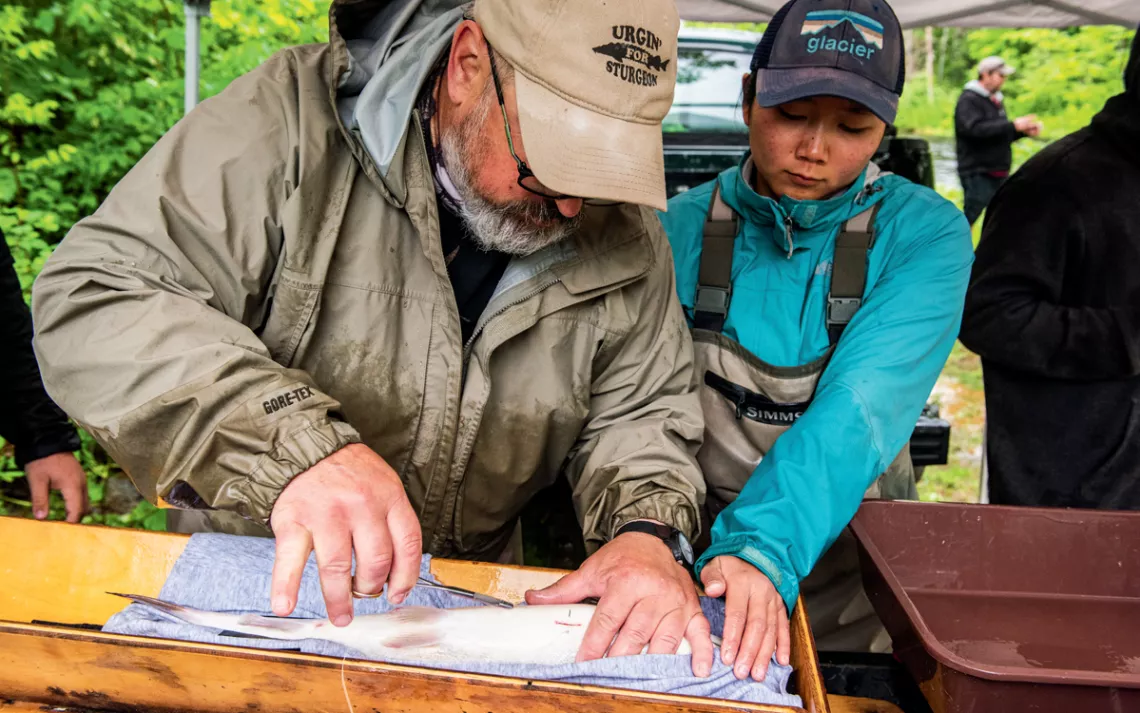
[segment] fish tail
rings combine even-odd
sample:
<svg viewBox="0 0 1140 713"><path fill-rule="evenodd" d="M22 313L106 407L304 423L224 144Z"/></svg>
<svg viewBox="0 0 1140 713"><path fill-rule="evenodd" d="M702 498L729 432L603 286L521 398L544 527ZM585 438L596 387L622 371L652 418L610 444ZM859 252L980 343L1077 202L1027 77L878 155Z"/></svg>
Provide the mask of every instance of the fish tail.
<svg viewBox="0 0 1140 713"><path fill-rule="evenodd" d="M322 622L317 620L267 617L253 614L231 614L205 611L176 604L159 599L135 594L108 593L128 599L135 603L149 606L169 614L185 622L199 626L270 638L292 640L297 639L310 638Z"/></svg>

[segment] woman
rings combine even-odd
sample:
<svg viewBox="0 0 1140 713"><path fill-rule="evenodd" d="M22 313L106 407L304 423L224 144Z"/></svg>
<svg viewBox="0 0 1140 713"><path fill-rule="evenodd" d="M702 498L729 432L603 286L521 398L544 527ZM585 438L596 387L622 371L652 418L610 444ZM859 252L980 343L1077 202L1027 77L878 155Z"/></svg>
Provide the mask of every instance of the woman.
<svg viewBox="0 0 1140 713"><path fill-rule="evenodd" d="M961 212L931 190L878 170L870 161L895 115L903 84L903 36L892 10L882 0L791 0L773 17L744 80L743 116L750 133L750 153L742 163L711 182L674 197L661 217L673 247L679 295L692 324L707 426L700 458L707 482L711 540L696 566L708 595L726 595L727 618L722 656L739 677L763 678L774 650L780 663L788 662L788 615L805 577L804 595L820 648L863 650L882 647L883 632L862 592L851 542L838 539L864 497L916 498L913 473L906 447L913 427L956 338L973 256L969 228Z"/></svg>

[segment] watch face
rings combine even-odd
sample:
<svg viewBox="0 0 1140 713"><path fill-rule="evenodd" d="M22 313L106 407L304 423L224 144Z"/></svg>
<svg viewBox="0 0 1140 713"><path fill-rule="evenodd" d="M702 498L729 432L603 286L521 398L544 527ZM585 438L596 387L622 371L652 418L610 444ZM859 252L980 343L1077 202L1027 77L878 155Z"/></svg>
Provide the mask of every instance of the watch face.
<svg viewBox="0 0 1140 713"><path fill-rule="evenodd" d="M694 553L691 545L686 536L681 533L677 533L677 539L682 557L683 557L686 564L691 566L694 561Z"/></svg>

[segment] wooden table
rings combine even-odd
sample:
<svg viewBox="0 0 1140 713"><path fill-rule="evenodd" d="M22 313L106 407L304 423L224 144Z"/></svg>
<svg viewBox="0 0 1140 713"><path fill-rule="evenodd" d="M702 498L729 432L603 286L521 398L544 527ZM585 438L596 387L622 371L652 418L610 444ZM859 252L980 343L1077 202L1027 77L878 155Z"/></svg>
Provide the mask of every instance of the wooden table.
<svg viewBox="0 0 1140 713"><path fill-rule="evenodd" d="M283 652L124 636L74 628L78 625L101 625L125 604L105 592L114 591L156 596L189 538L183 535L0 518L0 711L122 709L141 711L332 711L346 713L351 710L395 713L565 713L569 710L611 713L721 712L792 713L800 709L462 673ZM893 713L899 710L885 702L826 695L810 630L800 605L792 616L792 667L807 713ZM544 586L564 575L563 571L433 559L432 573L442 581L519 602L527 589Z"/></svg>

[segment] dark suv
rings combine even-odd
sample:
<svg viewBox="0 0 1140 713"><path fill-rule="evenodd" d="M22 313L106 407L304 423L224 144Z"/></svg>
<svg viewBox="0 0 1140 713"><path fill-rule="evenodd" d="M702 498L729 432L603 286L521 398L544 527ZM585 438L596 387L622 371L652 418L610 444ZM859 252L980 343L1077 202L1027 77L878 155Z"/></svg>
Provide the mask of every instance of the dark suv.
<svg viewBox="0 0 1140 713"><path fill-rule="evenodd" d="M663 123L664 159L667 189L670 196L708 181L724 170L739 163L748 146L748 134L741 112L742 78L748 72L752 53L761 36L756 33L733 30L682 27L679 37L678 76L673 105ZM928 143L920 138L900 137L891 126L873 160L883 169L930 187L934 186L933 163ZM937 407L927 404L910 441L912 459L920 475L922 466L945 464L948 457L950 424L939 418Z"/></svg>

